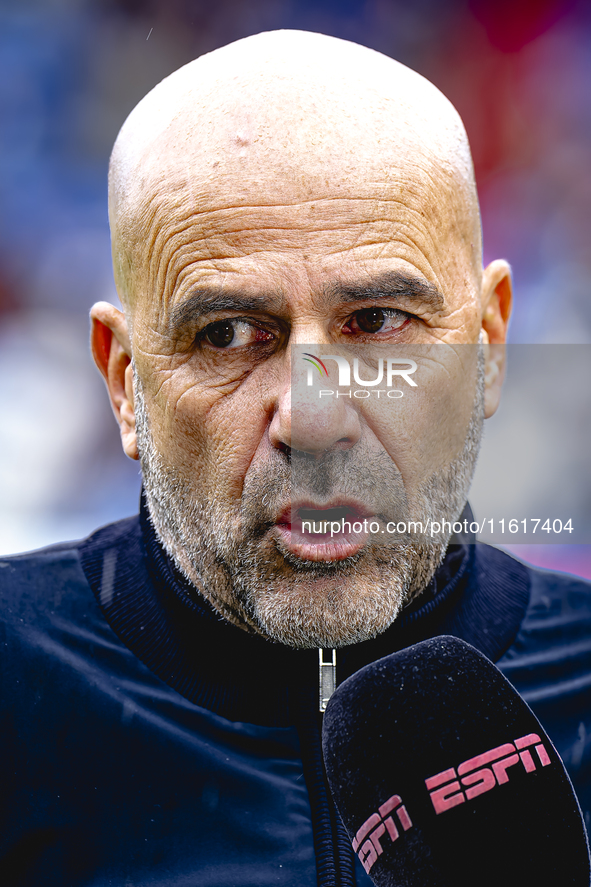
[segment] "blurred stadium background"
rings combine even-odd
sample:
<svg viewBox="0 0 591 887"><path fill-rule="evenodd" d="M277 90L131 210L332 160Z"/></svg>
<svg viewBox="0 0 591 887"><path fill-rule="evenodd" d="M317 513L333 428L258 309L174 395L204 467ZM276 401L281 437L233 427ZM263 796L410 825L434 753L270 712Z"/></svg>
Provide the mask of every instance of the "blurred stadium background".
<svg viewBox="0 0 591 887"><path fill-rule="evenodd" d="M190 59L248 34L279 28L314 30L363 43L397 59L428 77L453 101L464 119L472 145L483 215L485 260L507 257L514 270L516 303L510 342L591 344L591 3L562 0L217 0L3 0L0 8L0 553L26 550L60 540L83 536L102 523L136 512L139 492L138 466L124 458L103 387L88 352L88 310L98 298L117 302L111 271L106 202L106 175L110 148L125 117L140 98L163 77ZM530 561L591 576L591 546L538 545L516 550Z"/></svg>

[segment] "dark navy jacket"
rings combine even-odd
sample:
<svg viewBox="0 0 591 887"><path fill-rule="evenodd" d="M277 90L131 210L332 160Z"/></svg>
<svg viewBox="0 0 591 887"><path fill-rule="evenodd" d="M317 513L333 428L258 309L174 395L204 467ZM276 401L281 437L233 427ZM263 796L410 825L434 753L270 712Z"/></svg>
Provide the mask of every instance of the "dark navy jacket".
<svg viewBox="0 0 591 887"><path fill-rule="evenodd" d="M295 651L250 635L220 620L176 575L143 514L101 529L87 540L0 560L1 628L0 817L0 884L6 887L292 887L368 885L326 790L321 759L317 651ZM424 594L379 638L338 651L337 676L339 681L371 661L430 636L450 633L473 644L495 661L537 713L568 767L588 825L591 808L591 584L573 577L534 570L486 545L455 545Z"/></svg>

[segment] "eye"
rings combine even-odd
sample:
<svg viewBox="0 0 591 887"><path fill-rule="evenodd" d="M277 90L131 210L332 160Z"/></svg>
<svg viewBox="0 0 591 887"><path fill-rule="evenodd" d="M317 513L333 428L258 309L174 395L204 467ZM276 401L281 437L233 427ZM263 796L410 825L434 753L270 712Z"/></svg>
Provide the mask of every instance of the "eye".
<svg viewBox="0 0 591 887"><path fill-rule="evenodd" d="M341 332L347 334L363 333L368 334L384 333L401 329L411 319L407 313L391 308L382 308L377 305L355 312L348 320Z"/></svg>
<svg viewBox="0 0 591 887"><path fill-rule="evenodd" d="M218 349L231 349L243 347L254 344L273 341L274 337L273 333L245 320L238 318L233 318L214 322L205 327L199 337Z"/></svg>
<svg viewBox="0 0 591 887"><path fill-rule="evenodd" d="M234 325L229 321L223 321L208 325L205 330L204 338L211 344L217 347L224 348L230 345L235 336Z"/></svg>

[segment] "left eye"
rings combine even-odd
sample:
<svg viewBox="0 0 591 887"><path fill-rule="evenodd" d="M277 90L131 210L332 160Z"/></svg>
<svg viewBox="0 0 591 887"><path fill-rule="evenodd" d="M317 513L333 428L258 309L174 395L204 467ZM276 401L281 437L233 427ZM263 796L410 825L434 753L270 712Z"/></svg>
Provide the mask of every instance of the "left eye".
<svg viewBox="0 0 591 887"><path fill-rule="evenodd" d="M226 319L209 324L203 331L202 338L215 347L223 349L239 348L259 342L267 342L273 340L273 334L266 330L246 321L238 319Z"/></svg>
<svg viewBox="0 0 591 887"><path fill-rule="evenodd" d="M345 333L365 333L372 334L397 330L404 326L409 319L409 315L404 312L391 308L383 308L374 306L356 312L350 317L342 331Z"/></svg>

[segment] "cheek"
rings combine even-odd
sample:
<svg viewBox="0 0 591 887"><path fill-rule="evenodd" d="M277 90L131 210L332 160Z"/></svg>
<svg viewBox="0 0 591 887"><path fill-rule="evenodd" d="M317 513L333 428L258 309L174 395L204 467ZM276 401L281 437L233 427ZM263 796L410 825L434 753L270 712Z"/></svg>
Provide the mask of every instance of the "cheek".
<svg viewBox="0 0 591 887"><path fill-rule="evenodd" d="M470 346L451 348L439 345L433 348L447 350L445 355L429 356L427 347L422 352L416 347L404 349L405 355L414 359L419 366L413 377L418 387L412 387L401 381L395 387L404 394L401 398L367 402L366 418L373 432L400 470L407 493L411 494L433 474L445 467L462 452L475 403L477 373L476 348Z"/></svg>
<svg viewBox="0 0 591 887"><path fill-rule="evenodd" d="M168 462L181 472L197 493L223 501L235 501L240 499L245 477L267 427L264 405L255 401L256 394L243 385L220 389L191 384L182 371L173 374L154 399L152 426L158 447Z"/></svg>

